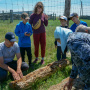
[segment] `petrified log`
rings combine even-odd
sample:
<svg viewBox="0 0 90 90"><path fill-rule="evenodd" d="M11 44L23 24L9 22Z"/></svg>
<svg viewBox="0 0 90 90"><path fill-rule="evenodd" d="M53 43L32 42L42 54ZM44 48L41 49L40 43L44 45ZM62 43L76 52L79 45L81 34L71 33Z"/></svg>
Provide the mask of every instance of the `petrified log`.
<svg viewBox="0 0 90 90"><path fill-rule="evenodd" d="M45 79L51 75L51 74L55 72L59 69L64 67L70 63L67 59L59 61L58 61L51 63L46 66L36 70L30 73L23 77L23 79L19 80L13 81L9 84L10 88L17 90L24 90L31 87L32 85L33 84L37 81Z"/></svg>
<svg viewBox="0 0 90 90"><path fill-rule="evenodd" d="M76 78L74 81L73 85L71 90L84 90L84 83L79 79L81 78ZM65 84L65 82L66 84L69 79L69 77L65 79L61 81L62 82L56 85L51 86L48 90L64 90L63 88ZM65 89L66 90L67 90L67 86Z"/></svg>

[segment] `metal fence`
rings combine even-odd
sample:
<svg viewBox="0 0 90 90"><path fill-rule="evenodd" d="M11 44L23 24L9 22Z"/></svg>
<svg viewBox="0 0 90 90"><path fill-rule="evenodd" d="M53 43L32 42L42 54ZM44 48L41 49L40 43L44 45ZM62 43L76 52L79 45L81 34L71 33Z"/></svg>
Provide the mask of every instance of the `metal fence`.
<svg viewBox="0 0 90 90"><path fill-rule="evenodd" d="M9 22L13 22L12 21L18 19L16 20L20 20L20 17L21 13L26 12L27 12L30 16L33 11L35 4L39 1L41 1L44 5L44 13L48 14L49 15L49 19L56 20L56 17L58 17L62 15L64 15L65 7L66 3L65 5L65 0L0 0L0 21L3 20L3 21L11 19L9 20L12 20ZM71 4L70 13L71 13L75 12L79 14L80 17L86 19L90 19L90 9L89 11L90 5L90 0L67 0L71 2Z"/></svg>

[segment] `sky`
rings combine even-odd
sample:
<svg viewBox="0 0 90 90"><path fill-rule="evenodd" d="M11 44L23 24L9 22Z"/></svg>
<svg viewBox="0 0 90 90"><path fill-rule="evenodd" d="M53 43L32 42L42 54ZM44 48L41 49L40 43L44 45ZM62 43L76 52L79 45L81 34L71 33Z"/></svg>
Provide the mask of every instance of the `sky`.
<svg viewBox="0 0 90 90"><path fill-rule="evenodd" d="M53 14L54 12L57 16L62 15L64 14L64 10L65 6L64 8L65 2L65 0L0 0L0 13L2 13L2 11L6 12L10 12L10 10L13 10L13 12L18 11L16 12L23 11L32 11L34 8L35 4L39 1L41 1L44 5L44 13L49 14ZM90 0L75 0L71 0L71 9L70 13L77 12L80 16L81 1L82 1L83 9L83 15L90 15L90 9L89 11L90 5Z"/></svg>

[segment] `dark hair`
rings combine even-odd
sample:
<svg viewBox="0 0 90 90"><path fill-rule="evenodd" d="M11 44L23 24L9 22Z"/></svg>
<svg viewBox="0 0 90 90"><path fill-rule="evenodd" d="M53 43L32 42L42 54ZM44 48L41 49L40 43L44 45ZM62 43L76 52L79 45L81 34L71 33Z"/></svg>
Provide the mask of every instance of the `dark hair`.
<svg viewBox="0 0 90 90"><path fill-rule="evenodd" d="M39 8L37 7L42 8L42 10L41 15L43 13L44 9L43 3L42 2L38 2L38 4L37 2L34 8L34 13L37 13L37 8Z"/></svg>

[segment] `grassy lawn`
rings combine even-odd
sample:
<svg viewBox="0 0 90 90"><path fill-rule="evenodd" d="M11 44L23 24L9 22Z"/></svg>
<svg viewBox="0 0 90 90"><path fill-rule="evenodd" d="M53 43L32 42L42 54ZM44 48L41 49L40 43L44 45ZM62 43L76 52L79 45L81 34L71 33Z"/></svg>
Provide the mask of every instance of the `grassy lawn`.
<svg viewBox="0 0 90 90"><path fill-rule="evenodd" d="M58 27L60 24L59 20L54 20L56 21L50 20L49 19L49 23L47 27L46 28L46 50L45 59L45 63L46 64L42 65L39 64L41 60L41 52L40 54L41 49L39 48L40 49L39 52L39 59L38 63L34 65L35 69L37 69L41 67L43 67L52 62L57 61L56 56L56 49L54 43L55 39L54 38L54 31L57 25ZM34 84L36 85L33 85L32 90L48 90L49 87L55 84L61 83L60 82L60 81L68 76L69 76L71 68L68 66L66 67L62 70L57 71L56 73L51 76L46 80L37 82L37 83ZM6 32L14 32L14 30L16 26L17 23L19 23L19 20L14 20L14 21L13 23L9 23L9 21L4 21L6 22L0 21L0 42L3 42L4 41L4 37ZM11 76L9 75L6 81L4 81L1 85L0 90L1 90L1 88L4 90L9 90L8 86L9 84L12 80L13 79L9 77ZM31 42L32 56L32 60L33 62L35 58L34 53L34 47L33 40L33 36L31 36ZM27 74L31 72L32 71L34 70L30 69L29 68L28 72L24 72L24 74ZM87 22L88 26L90 26L89 20L82 20L86 22ZM26 55L25 60L28 64L28 62L27 57ZM73 22L71 21L70 20L70 25L68 26L71 26ZM70 57L67 57L68 60L70 60ZM18 40L18 37L15 38ZM16 60L16 57L15 58Z"/></svg>

